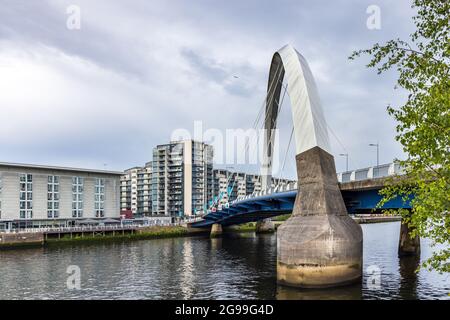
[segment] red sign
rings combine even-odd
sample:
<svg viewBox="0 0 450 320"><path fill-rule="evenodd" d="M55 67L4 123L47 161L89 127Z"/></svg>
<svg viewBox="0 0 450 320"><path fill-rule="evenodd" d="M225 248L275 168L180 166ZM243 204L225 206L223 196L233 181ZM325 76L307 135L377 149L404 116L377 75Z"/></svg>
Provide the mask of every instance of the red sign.
<svg viewBox="0 0 450 320"><path fill-rule="evenodd" d="M128 219L132 219L133 218L133 214L131 210L122 210L120 214L122 218Z"/></svg>

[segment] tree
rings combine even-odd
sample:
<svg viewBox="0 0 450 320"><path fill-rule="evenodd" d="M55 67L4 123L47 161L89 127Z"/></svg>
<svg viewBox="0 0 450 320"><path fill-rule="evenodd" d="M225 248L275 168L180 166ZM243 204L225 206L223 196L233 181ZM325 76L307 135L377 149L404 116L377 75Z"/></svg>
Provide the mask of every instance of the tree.
<svg viewBox="0 0 450 320"><path fill-rule="evenodd" d="M388 106L387 111L397 121L396 132L396 140L400 142L407 156L406 160L395 160L404 168L406 175L401 179L395 179L379 192L383 197L379 206L398 196L406 200L411 198L412 210L396 210L412 230L410 235L430 238L433 245L440 244L443 248L436 250L432 257L424 262L422 266L442 272L450 272L450 127L450 1L442 0L413 0L411 7L417 11L413 19L416 29L410 36L409 42L398 39L389 41L382 45L376 43L369 49L356 51L348 58L352 60L364 54L372 57L367 67L376 68L379 74L393 68L397 69L399 75L396 87L401 87L409 93L404 105L398 107Z"/></svg>

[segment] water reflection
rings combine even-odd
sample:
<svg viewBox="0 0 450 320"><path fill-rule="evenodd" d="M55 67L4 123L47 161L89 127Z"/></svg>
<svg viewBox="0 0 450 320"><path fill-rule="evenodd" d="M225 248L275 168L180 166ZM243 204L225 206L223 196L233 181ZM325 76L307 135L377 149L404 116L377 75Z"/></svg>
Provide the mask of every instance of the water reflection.
<svg viewBox="0 0 450 320"><path fill-rule="evenodd" d="M420 257L416 256L405 256L400 258L399 259L399 269L400 277L399 296L403 299L418 299L417 293L418 283L418 275L417 271L420 264Z"/></svg>
<svg viewBox="0 0 450 320"><path fill-rule="evenodd" d="M222 238L212 238L210 239L211 245L211 250L220 250L222 247L222 240L223 242Z"/></svg>
<svg viewBox="0 0 450 320"><path fill-rule="evenodd" d="M182 261L180 273L180 286L183 298L184 299L190 299L192 296L195 282L194 263L194 258L193 253L192 242L184 242L183 244Z"/></svg>
<svg viewBox="0 0 450 320"><path fill-rule="evenodd" d="M450 286L448 276L422 270L418 274L414 272L420 262L417 258L411 257L398 258L397 251L399 224L393 223L363 225L364 241L364 272L362 284L337 288L307 290L278 286L276 282L276 234L257 235L253 233L225 234L223 238L212 239L204 237L167 239L88 245L78 245L19 250L0 251L0 299L276 299L449 299ZM81 290L68 290L66 285L67 275L66 271L68 265L78 265L81 270ZM380 286L374 288L366 283L371 275L367 268L371 266L377 266L380 271ZM422 245L422 260L430 256L432 252L429 242L423 240Z"/></svg>

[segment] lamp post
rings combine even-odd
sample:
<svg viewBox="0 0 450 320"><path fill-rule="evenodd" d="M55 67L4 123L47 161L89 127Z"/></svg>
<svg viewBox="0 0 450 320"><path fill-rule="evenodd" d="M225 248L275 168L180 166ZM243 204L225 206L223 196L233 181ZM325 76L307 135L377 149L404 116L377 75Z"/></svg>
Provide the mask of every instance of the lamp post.
<svg viewBox="0 0 450 320"><path fill-rule="evenodd" d="M346 171L347 173L349 169L348 166L348 161L349 157L348 153L344 153L342 154L338 154L341 156L345 156L346 158Z"/></svg>
<svg viewBox="0 0 450 320"><path fill-rule="evenodd" d="M375 144L369 144L369 146L376 147L377 153L377 172L378 174L379 158L379 144L378 142Z"/></svg>

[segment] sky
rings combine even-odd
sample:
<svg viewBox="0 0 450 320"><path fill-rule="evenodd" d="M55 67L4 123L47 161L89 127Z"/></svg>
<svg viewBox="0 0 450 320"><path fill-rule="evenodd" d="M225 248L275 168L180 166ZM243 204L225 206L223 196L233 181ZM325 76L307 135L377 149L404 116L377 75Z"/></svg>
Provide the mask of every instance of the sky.
<svg viewBox="0 0 450 320"><path fill-rule="evenodd" d="M376 164L376 150L368 144L380 142L380 164L404 157L401 146L395 139L395 122L386 112L387 105L400 106L405 99L405 93L395 89L396 70L381 75L366 67L368 56L351 62L348 58L353 50L369 48L372 44L395 38L406 39L414 29L411 18L414 14L409 1L342 0L326 1L280 0L216 1L116 0L56 1L0 0L0 162L13 162L71 166L121 171L151 160L153 147L168 142L176 129L193 130L195 121L201 121L204 130L251 129L266 96L268 74L272 54L286 44L291 44L306 58L315 78L330 133L330 142L338 171L345 171L345 158L338 154L349 153L349 169L362 168ZM280 156L287 163L281 176L295 178L294 146L287 147L292 126L289 101L285 100L278 124L280 131ZM380 29L368 29L366 22L371 14L365 11L371 4L380 7ZM70 5L80 9L79 28L68 28L67 23L73 16ZM217 163L216 167L227 167L228 163Z"/></svg>

